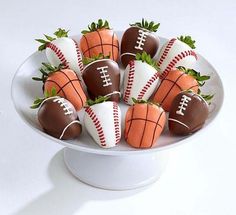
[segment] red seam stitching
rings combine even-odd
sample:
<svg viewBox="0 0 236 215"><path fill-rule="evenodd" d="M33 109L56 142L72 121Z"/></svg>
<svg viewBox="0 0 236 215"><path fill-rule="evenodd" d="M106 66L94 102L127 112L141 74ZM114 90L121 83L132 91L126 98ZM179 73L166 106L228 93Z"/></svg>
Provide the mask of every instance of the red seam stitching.
<svg viewBox="0 0 236 215"><path fill-rule="evenodd" d="M120 141L121 135L120 131L119 118L118 106L117 103L113 102L113 117L114 121L115 135L116 141L115 145L116 144Z"/></svg>
<svg viewBox="0 0 236 215"><path fill-rule="evenodd" d="M145 94L154 82L154 80L155 82L160 75L158 74L160 73L155 73L148 81L144 87L143 87L138 96L137 99L142 99Z"/></svg>
<svg viewBox="0 0 236 215"><path fill-rule="evenodd" d="M84 66L83 67L82 57L79 47L76 41L74 40L73 39L76 49L77 56L78 64L81 74L82 74Z"/></svg>
<svg viewBox="0 0 236 215"><path fill-rule="evenodd" d="M162 54L158 63L158 67L159 66L162 64L169 52L169 51L173 45L176 40L176 38L174 38L170 40L167 45L165 49L164 50L163 54Z"/></svg>
<svg viewBox="0 0 236 215"><path fill-rule="evenodd" d="M123 100L127 103L130 95L134 79L135 64L134 61L130 61L129 64L130 68L128 74L128 80L126 88L124 94Z"/></svg>
<svg viewBox="0 0 236 215"><path fill-rule="evenodd" d="M69 64L61 50L54 44L52 43L48 43L47 46L49 48L56 54L59 59L65 66L65 68L69 68Z"/></svg>
<svg viewBox="0 0 236 215"><path fill-rule="evenodd" d="M186 50L188 51L184 51L176 55L167 66L165 70L163 72L160 77L160 79L164 79L168 72L175 66L177 62L188 56L192 56L195 57L196 61L197 60L197 56L195 52L192 50Z"/></svg>
<svg viewBox="0 0 236 215"><path fill-rule="evenodd" d="M85 111L91 119L93 122L97 131L99 138L100 142L102 146L106 146L105 134L104 133L103 129L99 120L94 112L91 107L87 107L85 110Z"/></svg>

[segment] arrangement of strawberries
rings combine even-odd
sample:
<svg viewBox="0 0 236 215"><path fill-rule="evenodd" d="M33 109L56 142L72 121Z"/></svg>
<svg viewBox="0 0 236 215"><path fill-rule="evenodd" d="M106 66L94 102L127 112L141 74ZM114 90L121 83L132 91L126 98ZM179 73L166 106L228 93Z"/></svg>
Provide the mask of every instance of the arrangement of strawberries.
<svg viewBox="0 0 236 215"><path fill-rule="evenodd" d="M59 28L52 36L44 35L46 39L36 39L40 44L39 51L45 50L48 63L42 62L42 66L39 70L42 75L31 78L36 81L41 81L44 98L37 98L30 108L38 108L38 120L45 133L60 139L71 139L79 137L84 126L91 137L101 148L110 148L116 146L121 140L122 136L131 147L140 148L150 148L158 144L158 139L164 130L168 129L171 135L188 135L202 128L208 116L209 102L214 96L201 94L201 88L211 76L201 75L198 71L194 70L194 66L198 59L195 49L195 41L189 36L182 36L168 40L159 50L160 40L155 33L161 24L143 20L133 24L125 31L119 45L119 39L106 20L99 19L97 23L93 22L89 25L87 30L83 30L81 38L69 38L66 30ZM120 101L128 106L124 119L124 131L121 130L122 118L122 113L119 106ZM83 124L79 120L77 112L84 110ZM122 66L125 68L123 77L120 70ZM157 53L157 61L153 58ZM121 62L121 66L117 62Z"/></svg>

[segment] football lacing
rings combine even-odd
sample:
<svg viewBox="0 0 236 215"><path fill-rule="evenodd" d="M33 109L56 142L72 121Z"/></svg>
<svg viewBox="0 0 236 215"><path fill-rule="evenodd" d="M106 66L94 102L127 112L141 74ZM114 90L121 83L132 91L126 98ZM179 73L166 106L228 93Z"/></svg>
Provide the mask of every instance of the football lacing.
<svg viewBox="0 0 236 215"><path fill-rule="evenodd" d="M52 101L54 102L58 102L56 103L60 104L60 107L63 107L63 111L65 112L65 115L69 115L73 113L73 112L66 101L65 102L64 98L57 98Z"/></svg>
<svg viewBox="0 0 236 215"><path fill-rule="evenodd" d="M189 101L193 100L189 97L185 95L182 95L181 102L179 104L178 108L179 108L176 112L176 114L184 116L184 112L186 109L188 105Z"/></svg>
<svg viewBox="0 0 236 215"><path fill-rule="evenodd" d="M139 36L137 38L137 44L134 48L139 50L143 50L143 46L145 41L146 41L146 38L148 34L149 33L140 29L139 29L138 33L139 31Z"/></svg>
<svg viewBox="0 0 236 215"><path fill-rule="evenodd" d="M104 67L99 67L96 69L100 72L101 76L100 76L103 81L104 85L103 83L103 87L106 87L112 85L112 83L110 77L108 73L108 66L102 66Z"/></svg>

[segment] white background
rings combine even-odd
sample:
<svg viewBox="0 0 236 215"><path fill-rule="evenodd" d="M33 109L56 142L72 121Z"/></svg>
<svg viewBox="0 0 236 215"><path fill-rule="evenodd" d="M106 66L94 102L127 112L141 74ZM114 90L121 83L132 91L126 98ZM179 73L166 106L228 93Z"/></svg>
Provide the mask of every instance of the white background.
<svg viewBox="0 0 236 215"><path fill-rule="evenodd" d="M75 1L44 0L38 1L14 0L0 0L0 128L0 214L38 215L103 214L120 214L205 215L231 215L236 214L236 148L235 133L236 53L236 4L235 0L213 1L182 0L174 1L110 1ZM67 170L63 162L62 151L62 146L49 141L32 130L21 120L14 110L10 95L11 80L18 66L32 53L36 50L37 45L33 38L41 38L43 33L51 33L60 26L69 29L71 35L77 34L92 21L96 20L101 17L108 19L113 28L119 30L127 28L129 23L137 21L143 17L161 22L159 34L165 37L172 37L190 33L197 42L197 51L210 61L219 73L223 81L225 92L224 106L220 114L204 135L200 136L188 143L173 149L173 154L166 171L158 182L145 188L135 190L118 192L97 189L84 184L74 178Z"/></svg>

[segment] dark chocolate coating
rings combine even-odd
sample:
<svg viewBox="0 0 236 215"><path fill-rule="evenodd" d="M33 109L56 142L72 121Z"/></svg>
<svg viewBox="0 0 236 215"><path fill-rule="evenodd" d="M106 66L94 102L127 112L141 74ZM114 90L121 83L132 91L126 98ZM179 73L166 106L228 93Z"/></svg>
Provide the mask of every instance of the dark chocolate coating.
<svg viewBox="0 0 236 215"><path fill-rule="evenodd" d="M112 60L108 59L103 59L105 60L99 60L95 62L93 62L84 68L83 74L82 76L85 83L86 84L88 93L91 99L95 99L99 96L104 96L113 92L116 91L120 92L120 71L117 63ZM110 96L109 99L111 101L119 102L120 98L120 94L117 93ZM100 68L104 68L103 70Z"/></svg>
<svg viewBox="0 0 236 215"><path fill-rule="evenodd" d="M169 120L168 120L170 132L176 135L187 135L197 131L198 130L202 128L208 116L208 105L204 99L200 96L194 93L190 92L181 92L176 96L171 105L171 106L169 114ZM185 105L183 106L181 104L186 97L182 97L187 95L187 102L185 101ZM172 119L177 120L181 123L171 120ZM181 125L181 124L182 122L183 123L187 126ZM183 108L181 111L181 107L183 107ZM188 126L189 128L185 127ZM191 100L188 99L190 98Z"/></svg>
<svg viewBox="0 0 236 215"><path fill-rule="evenodd" d="M121 55L124 53L132 53L136 55L138 53L146 52L152 56L150 57L154 57L158 49L159 45L159 38L154 35L156 34L147 31L147 30L139 28L140 27L129 27L124 33L121 42ZM144 44L145 45L142 45L143 50L137 49L134 47L137 46L138 37L140 36L139 30L142 30L148 33L145 39ZM129 55L124 55L122 56L121 57L121 61L124 67L126 67L130 61L135 59L135 56Z"/></svg>
<svg viewBox="0 0 236 215"><path fill-rule="evenodd" d="M61 97L53 97L44 101L40 107L38 111L38 119L40 124L46 133L54 137L59 139L65 127L70 123L76 120L79 120L77 114L77 113L74 107L68 100L64 99L64 101L71 112L70 114L65 115L66 111L62 109L66 107L65 106L61 106L60 107L61 103L55 102L53 100ZM82 130L82 128L81 124L77 123L72 123L66 130L62 138L61 139L65 140L69 139L73 139L79 136Z"/></svg>

